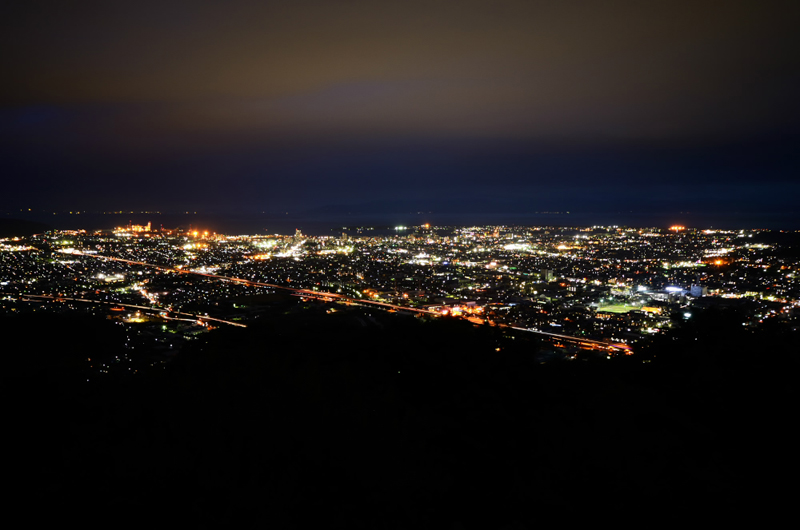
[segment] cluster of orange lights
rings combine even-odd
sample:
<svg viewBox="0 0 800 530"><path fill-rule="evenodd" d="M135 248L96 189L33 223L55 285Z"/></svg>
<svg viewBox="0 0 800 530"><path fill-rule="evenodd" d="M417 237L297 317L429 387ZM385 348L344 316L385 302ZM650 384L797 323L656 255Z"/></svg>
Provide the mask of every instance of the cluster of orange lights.
<svg viewBox="0 0 800 530"><path fill-rule="evenodd" d="M685 226L678 225L674 225L669 228L671 230L677 232L685 230Z"/></svg>
<svg viewBox="0 0 800 530"><path fill-rule="evenodd" d="M484 312L484 308L479 306L474 307L464 306L455 306L451 308L446 308L441 311L442 315L446 315L459 316L463 314L473 315L476 314L481 314Z"/></svg>

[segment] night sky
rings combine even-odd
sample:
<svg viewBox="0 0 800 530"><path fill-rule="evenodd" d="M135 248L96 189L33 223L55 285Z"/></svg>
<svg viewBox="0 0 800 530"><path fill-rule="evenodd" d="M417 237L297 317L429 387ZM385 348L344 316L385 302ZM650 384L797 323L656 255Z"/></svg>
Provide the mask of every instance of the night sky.
<svg viewBox="0 0 800 530"><path fill-rule="evenodd" d="M471 1L228 1L44 2L29 0L3 9L0 30L3 82L0 91L1 210L199 210L211 212L358 212L366 214L413 210L463 214L543 211L602 212L621 210L641 212L700 211L721 216L799 212L800 65L794 2L642 1L603 2Z"/></svg>

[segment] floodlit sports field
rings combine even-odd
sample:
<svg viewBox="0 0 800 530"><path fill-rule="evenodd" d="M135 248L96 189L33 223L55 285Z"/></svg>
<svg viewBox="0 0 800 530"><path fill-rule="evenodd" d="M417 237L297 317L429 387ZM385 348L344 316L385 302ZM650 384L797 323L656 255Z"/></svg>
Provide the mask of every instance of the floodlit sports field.
<svg viewBox="0 0 800 530"><path fill-rule="evenodd" d="M600 306L597 311L609 312L616 313L626 313L633 310L640 310L642 306L640 305L615 304Z"/></svg>

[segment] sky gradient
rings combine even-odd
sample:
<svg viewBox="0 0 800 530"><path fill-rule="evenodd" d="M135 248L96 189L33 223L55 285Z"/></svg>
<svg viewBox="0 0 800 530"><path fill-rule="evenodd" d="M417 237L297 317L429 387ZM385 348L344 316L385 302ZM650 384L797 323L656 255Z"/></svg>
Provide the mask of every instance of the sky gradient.
<svg viewBox="0 0 800 530"><path fill-rule="evenodd" d="M277 212L284 210L385 212L421 209L454 213L544 210L603 211L624 208L638 211L799 212L798 94L800 70L791 2L632 1L614 2L487 2L213 1L118 2L26 2L4 12L0 37L6 81L0 89L0 168L4 174L0 208L181 210Z"/></svg>

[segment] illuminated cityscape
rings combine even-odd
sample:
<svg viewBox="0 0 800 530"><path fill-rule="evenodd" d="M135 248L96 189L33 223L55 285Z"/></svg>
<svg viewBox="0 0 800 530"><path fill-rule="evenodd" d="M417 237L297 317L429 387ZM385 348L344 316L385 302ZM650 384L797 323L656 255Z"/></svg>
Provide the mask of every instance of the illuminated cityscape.
<svg viewBox="0 0 800 530"><path fill-rule="evenodd" d="M774 323L796 330L800 292L796 258L786 257L778 234L765 230L727 230L671 228L475 226L471 227L401 226L379 230L366 226L338 236L304 236L299 228L292 236L223 235L197 230L150 231L150 224L106 231L60 230L2 241L0 289L5 314L35 312L80 312L112 318L136 334L146 333L164 354L176 353L179 345L199 331L224 326L246 326L262 317L265 307L287 297L299 304L326 302L330 311L374 309L428 318L455 318L516 333L532 333L547 340L538 355L544 358L576 359L589 355L633 355L656 336L668 335L697 312L736 307L743 327L754 330Z"/></svg>
<svg viewBox="0 0 800 530"><path fill-rule="evenodd" d="M799 470L795 431L800 341L800 58L793 2L684 0L589 2L371 0L59 2L32 0L3 9L0 106L0 385L8 520L41 527L115 528L422 530L531 530L549 525L743 524L751 519L768 528L793 520L794 489L786 486Z"/></svg>
<svg viewBox="0 0 800 530"><path fill-rule="evenodd" d="M738 448L710 448L717 438L703 424L673 427L648 420L678 410L692 420L706 419L720 435L734 435L738 417L763 414L765 400L783 399L767 418L784 413L791 371L772 372L772 365L792 366L800 319L798 231L606 226L338 226L330 237L303 234L225 235L199 226L154 230L151 222L111 229L56 229L0 239L0 324L7 342L23 336L29 345L6 361L5 391L14 395L34 387L49 405L33 405L50 419L29 429L28 443L54 428L89 429L87 437L59 441L77 460L48 456L31 476L65 481L78 472L114 485L111 493L93 492L108 505L96 512L100 520L116 517L121 490L141 508L141 521L157 517L141 492L152 491L126 469L140 469L145 482L160 474L168 479L175 510L201 496L215 501L188 519L250 520L257 517L259 502L231 513L232 501L220 501L216 475L230 473L229 455L244 459L246 473L265 473L267 487L291 487L273 473L299 473L284 457L324 468L298 471L316 481L329 472L343 473L339 458L356 463L346 490L367 497L375 521L392 512L392 483L377 479L377 493L363 489L376 471L427 489L436 482L439 450L458 455L444 472L464 481L443 491L426 489L429 501L406 491L399 494L437 518L463 512L447 508L454 495L470 497L475 472L499 485L501 497L520 485L503 470L513 465L560 497L569 493L576 479L539 478L543 453L566 474L579 472L571 460L592 433L602 432L606 450L622 460L645 459L654 446L675 466L646 495L624 485L623 492L646 509L656 508L687 473L709 505L722 508L737 497L696 470L678 467L698 444L729 459ZM503 446L498 434L536 449L529 453L510 447L499 469L460 465L479 445ZM594 456L581 464L579 482L614 473L625 480L639 468L613 470ZM280 451L253 457L217 444L244 443L249 435ZM615 490L581 496L581 504L597 510L617 509ZM315 486L297 486L320 507L347 503L330 488L324 497L314 498ZM56 505L68 513L78 500L64 489ZM473 509L481 525L498 517L492 510ZM745 377L760 396L732 391ZM269 518L289 521L296 502ZM248 482L230 479L241 495L255 487ZM247 428L254 417L280 428ZM520 429L502 415L523 419L534 427ZM188 459L197 450L212 455L198 464ZM721 392L735 408L717 409ZM159 441L140 447L148 432L156 433ZM385 446L394 447L399 460L382 456ZM13 421L28 426L25 406ZM272 439L281 431L291 432L291 442ZM548 437L566 432L574 436L551 443ZM313 418L308 426L297 425L298 418ZM465 428L476 441L462 441ZM535 406L531 393L548 404ZM664 438L649 438L652 428Z"/></svg>

